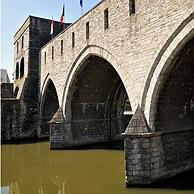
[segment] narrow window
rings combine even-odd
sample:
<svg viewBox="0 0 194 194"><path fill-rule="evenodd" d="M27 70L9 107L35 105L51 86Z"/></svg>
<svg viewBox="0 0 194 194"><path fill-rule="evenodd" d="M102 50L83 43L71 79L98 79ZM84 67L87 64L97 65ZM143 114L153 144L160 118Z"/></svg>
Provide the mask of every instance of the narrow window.
<svg viewBox="0 0 194 194"><path fill-rule="evenodd" d="M129 0L129 7L130 15L134 14L135 12L135 0Z"/></svg>
<svg viewBox="0 0 194 194"><path fill-rule="evenodd" d="M16 50L17 48L17 54L19 50L19 43L17 42L16 48L17 46Z"/></svg>
<svg viewBox="0 0 194 194"><path fill-rule="evenodd" d="M52 45L52 61L54 58L54 47Z"/></svg>
<svg viewBox="0 0 194 194"><path fill-rule="evenodd" d="M86 39L89 39L89 22L87 22L86 25Z"/></svg>
<svg viewBox="0 0 194 194"><path fill-rule="evenodd" d="M17 61L16 66L16 74L15 78L18 79L19 77L19 63Z"/></svg>
<svg viewBox="0 0 194 194"><path fill-rule="evenodd" d="M24 58L22 58L20 64L20 78L23 78L24 74Z"/></svg>
<svg viewBox="0 0 194 194"><path fill-rule="evenodd" d="M105 11L104 9L104 29L107 29L109 26L109 20L108 16L109 12L108 14L108 7Z"/></svg>
<svg viewBox="0 0 194 194"><path fill-rule="evenodd" d="M44 62L46 65L46 51L44 54Z"/></svg>
<svg viewBox="0 0 194 194"><path fill-rule="evenodd" d="M22 49L24 46L24 36L22 36Z"/></svg>
<svg viewBox="0 0 194 194"><path fill-rule="evenodd" d="M61 40L61 56L63 53L63 40Z"/></svg>
<svg viewBox="0 0 194 194"><path fill-rule="evenodd" d="M75 46L75 34L76 33L72 32L72 48L76 47Z"/></svg>

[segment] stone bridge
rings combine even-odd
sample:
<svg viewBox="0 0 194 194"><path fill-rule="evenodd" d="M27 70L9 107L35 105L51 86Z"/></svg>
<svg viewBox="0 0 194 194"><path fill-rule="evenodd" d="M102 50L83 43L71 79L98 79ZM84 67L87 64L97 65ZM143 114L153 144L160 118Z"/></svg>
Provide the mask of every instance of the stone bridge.
<svg viewBox="0 0 194 194"><path fill-rule="evenodd" d="M194 0L178 0L174 1L164 0L153 1L149 0L104 0L97 5L73 24L65 24L60 30L59 23L55 22L55 34L53 39L49 34L50 20L30 16L16 34L14 38L15 50L15 74L14 89L17 102L20 106L20 121L12 126L12 138L29 137L36 137L41 138L50 137L50 145L52 149L57 149L86 144L115 141L125 138L126 180L127 185L134 184L147 184L157 180L171 176L194 167L194 56Z"/></svg>

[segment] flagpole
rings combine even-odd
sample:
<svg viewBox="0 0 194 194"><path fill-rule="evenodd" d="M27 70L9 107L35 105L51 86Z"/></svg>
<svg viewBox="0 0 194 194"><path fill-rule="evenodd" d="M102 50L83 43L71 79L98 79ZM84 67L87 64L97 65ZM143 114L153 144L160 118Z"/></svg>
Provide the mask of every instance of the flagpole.
<svg viewBox="0 0 194 194"><path fill-rule="evenodd" d="M64 25L65 23L65 12L66 14L65 5L65 1L63 5L64 5ZM65 28L65 24L64 26L63 30Z"/></svg>
<svg viewBox="0 0 194 194"><path fill-rule="evenodd" d="M65 3L63 3L62 6L62 12L60 18L60 26L62 29L63 30L65 26L64 24L65 22Z"/></svg>
<svg viewBox="0 0 194 194"><path fill-rule="evenodd" d="M52 40L53 38L54 30L54 26L53 15L52 16L52 29L53 27L52 36Z"/></svg>
<svg viewBox="0 0 194 194"><path fill-rule="evenodd" d="M84 6L83 0L80 0L81 11L82 17L83 15L83 4Z"/></svg>

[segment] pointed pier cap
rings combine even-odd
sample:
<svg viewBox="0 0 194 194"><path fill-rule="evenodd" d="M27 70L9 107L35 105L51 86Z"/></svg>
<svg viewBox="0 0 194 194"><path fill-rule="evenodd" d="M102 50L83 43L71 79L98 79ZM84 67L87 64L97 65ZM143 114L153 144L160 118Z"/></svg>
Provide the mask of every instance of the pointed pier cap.
<svg viewBox="0 0 194 194"><path fill-rule="evenodd" d="M62 108L58 108L58 110L57 111L49 122L50 123L63 123L64 121L63 113Z"/></svg>
<svg viewBox="0 0 194 194"><path fill-rule="evenodd" d="M128 135L141 134L150 133L151 131L149 127L145 116L143 111L142 110L138 104L138 106L135 112L135 113L129 123L126 130L122 135L124 136Z"/></svg>

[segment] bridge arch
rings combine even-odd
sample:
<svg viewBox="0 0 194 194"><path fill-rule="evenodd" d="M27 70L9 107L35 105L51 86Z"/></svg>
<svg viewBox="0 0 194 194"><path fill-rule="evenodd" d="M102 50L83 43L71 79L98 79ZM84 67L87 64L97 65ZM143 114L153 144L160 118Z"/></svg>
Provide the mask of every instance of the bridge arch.
<svg viewBox="0 0 194 194"><path fill-rule="evenodd" d="M92 45L88 45L85 49L82 50L74 62L69 71L68 76L66 80L67 80L65 84L63 96L62 101L62 105L64 114L66 115L66 103L68 91L74 77L75 77L76 73L82 65L85 60L86 59L92 55L98 56L104 59L111 64L118 74L122 80L124 85L125 85L124 79L126 78L125 73L119 64L119 63L117 60L110 52L103 48L99 46Z"/></svg>
<svg viewBox="0 0 194 194"><path fill-rule="evenodd" d="M59 107L59 102L58 98L57 91L54 84L52 80L48 75L45 80L45 82L43 86L42 95L40 102L40 107L41 123L41 127L40 132L42 137L43 136L48 137L49 135L49 122L57 111Z"/></svg>
<svg viewBox="0 0 194 194"><path fill-rule="evenodd" d="M156 130L156 121L157 109L160 102L161 104L161 99L162 91L164 92L166 85L169 85L169 79L173 76L176 80L175 74L177 73L173 73L174 69L178 67L177 64L180 59L179 56L184 50L186 45L193 41L194 33L194 16L193 9L187 12L191 14L181 23L181 24L174 32L166 42L162 44L163 46L159 53L155 56L155 60L151 70L148 77L145 87L142 99L142 107L144 111L149 124L152 130Z"/></svg>
<svg viewBox="0 0 194 194"><path fill-rule="evenodd" d="M97 47L95 48L90 47L85 50L73 66L68 77L64 94L63 107L66 122L71 124L71 130L73 139L83 140L86 139L90 142L107 141L117 140L121 139L121 133L125 130L132 115L131 105L124 85L118 72L115 67L116 61L114 57L109 53Z"/></svg>

